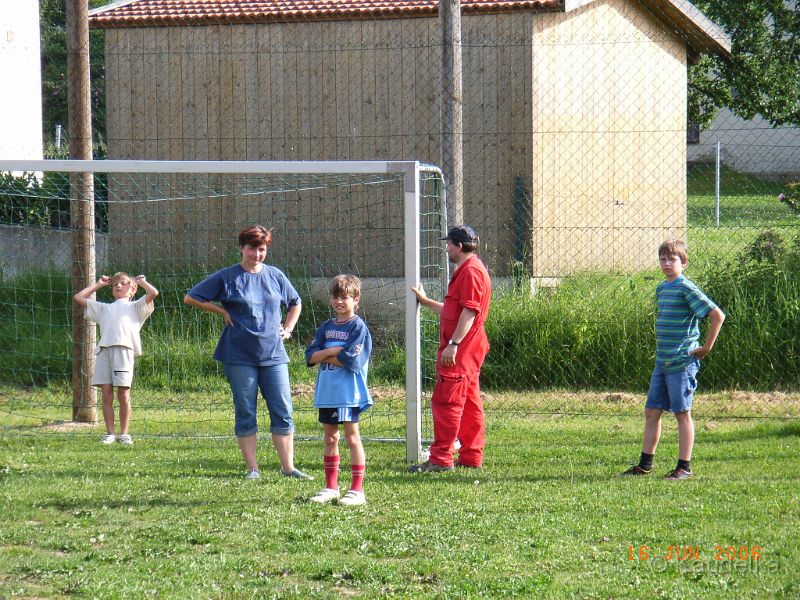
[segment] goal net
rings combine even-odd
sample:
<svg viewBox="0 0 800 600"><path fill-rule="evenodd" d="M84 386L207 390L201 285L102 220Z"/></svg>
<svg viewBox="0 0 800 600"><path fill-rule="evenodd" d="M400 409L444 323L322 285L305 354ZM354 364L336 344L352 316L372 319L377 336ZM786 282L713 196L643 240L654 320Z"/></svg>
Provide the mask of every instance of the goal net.
<svg viewBox="0 0 800 600"><path fill-rule="evenodd" d="M319 325L332 315L327 296L328 281L339 273L353 273L363 280L360 314L371 328L374 344L369 383L376 403L361 422L365 438L408 441L408 460L416 460L422 440L430 436L429 399L439 330L433 315L421 313L409 287L422 280L429 295L440 300L447 281L447 259L440 238L446 230L444 187L439 169L413 162L218 162L104 161L0 161L0 341L6 352L0 368L2 430L24 433L67 431L101 432L102 415L94 393L75 389L86 385L92 355L73 338L82 312L73 306L72 295L101 276L121 271L144 275L160 290L155 312L142 329L143 355L137 358L132 394L132 432L137 435L220 436L232 434L233 406L225 377L212 355L224 322L219 316L189 308L182 301L187 290L212 272L240 261L237 232L256 223L272 229L273 239L266 262L284 271L302 297L303 311L288 347L297 436L320 436L312 400L316 371L306 367L302 352ZM259 431L269 432L268 415L260 399ZM99 301L113 301L108 287L96 294ZM84 338L93 345L94 329Z"/></svg>

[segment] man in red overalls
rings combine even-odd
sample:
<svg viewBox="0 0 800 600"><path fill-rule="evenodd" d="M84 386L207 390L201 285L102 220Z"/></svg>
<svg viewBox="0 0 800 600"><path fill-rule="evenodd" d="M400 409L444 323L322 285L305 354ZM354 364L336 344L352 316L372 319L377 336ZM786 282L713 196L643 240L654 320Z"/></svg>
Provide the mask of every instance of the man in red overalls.
<svg viewBox="0 0 800 600"><path fill-rule="evenodd" d="M448 258L456 265L443 303L428 298L421 283L412 289L420 304L429 308L440 315L440 340L437 358L437 379L431 399L434 431L429 461L409 467L411 472L435 472L451 470L454 466L454 446L457 438L461 445L456 466L477 468L482 466L485 441L485 420L479 385L480 370L490 346L484 328L491 296L491 282L486 268L475 253L480 240L471 227L464 225L449 229L446 237Z"/></svg>

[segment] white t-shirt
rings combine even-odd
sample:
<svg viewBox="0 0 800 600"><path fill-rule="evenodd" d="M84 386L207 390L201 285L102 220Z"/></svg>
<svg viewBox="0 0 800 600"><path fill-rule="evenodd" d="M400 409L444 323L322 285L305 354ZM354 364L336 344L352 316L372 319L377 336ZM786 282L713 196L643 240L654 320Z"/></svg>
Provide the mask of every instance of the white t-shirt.
<svg viewBox="0 0 800 600"><path fill-rule="evenodd" d="M85 318L99 324L101 336L99 347L122 346L133 350L135 356L142 354L140 331L142 325L154 311L154 303L146 303L146 295L132 302L123 298L112 303L105 303L94 300L88 300Z"/></svg>

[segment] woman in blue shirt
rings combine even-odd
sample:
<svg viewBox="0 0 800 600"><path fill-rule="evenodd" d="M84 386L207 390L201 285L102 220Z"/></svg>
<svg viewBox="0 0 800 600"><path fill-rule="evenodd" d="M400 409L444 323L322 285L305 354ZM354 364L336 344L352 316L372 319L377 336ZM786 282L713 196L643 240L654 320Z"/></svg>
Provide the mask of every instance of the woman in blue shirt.
<svg viewBox="0 0 800 600"><path fill-rule="evenodd" d="M235 433L248 470L247 479L260 478L256 456L257 426L257 397L259 388L269 409L272 440L279 458L282 475L302 479L313 479L293 466L293 410L288 371L289 360L283 341L290 338L301 311L300 297L284 273L275 267L263 264L272 241L272 232L261 226L252 226L240 231L238 238L242 258L240 263L216 272L193 287L184 298L185 304L221 315L225 324L213 357L221 362L232 391L235 410ZM287 315L282 323L284 306Z"/></svg>

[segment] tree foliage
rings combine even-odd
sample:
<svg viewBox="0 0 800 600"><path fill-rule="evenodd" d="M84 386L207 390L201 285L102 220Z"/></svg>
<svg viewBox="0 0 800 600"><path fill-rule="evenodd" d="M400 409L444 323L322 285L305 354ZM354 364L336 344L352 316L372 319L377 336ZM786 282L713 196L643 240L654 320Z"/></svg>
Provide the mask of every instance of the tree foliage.
<svg viewBox="0 0 800 600"><path fill-rule="evenodd" d="M68 187L68 180L63 173L47 173L43 175L28 172L17 175L3 171L0 175L0 225L23 225L61 227L68 225L69 210Z"/></svg>
<svg viewBox="0 0 800 600"><path fill-rule="evenodd" d="M800 126L800 9L796 0L695 0L694 4L725 31L731 39L732 51L730 60L714 56L704 56L700 63L689 68L689 117L692 122L708 124L723 106L748 121L759 114L774 126L786 125Z"/></svg>
<svg viewBox="0 0 800 600"><path fill-rule="evenodd" d="M67 103L67 64L65 0L40 0L41 57L42 67L43 132L45 141L52 138L56 124L68 127ZM105 118L105 101L103 33L99 31L90 31L90 59L91 65L93 129L96 137L101 132ZM107 4L109 0L89 0L89 8Z"/></svg>

